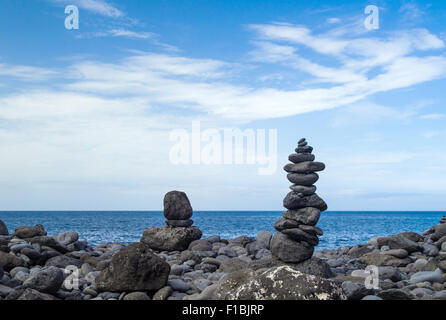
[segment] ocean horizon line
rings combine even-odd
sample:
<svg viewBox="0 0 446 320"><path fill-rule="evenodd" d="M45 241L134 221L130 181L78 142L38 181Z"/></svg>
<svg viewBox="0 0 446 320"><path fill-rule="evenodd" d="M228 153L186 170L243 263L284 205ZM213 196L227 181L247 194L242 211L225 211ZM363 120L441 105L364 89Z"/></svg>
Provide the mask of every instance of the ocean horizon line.
<svg viewBox="0 0 446 320"><path fill-rule="evenodd" d="M107 213L111 213L115 212L120 213L129 213L133 212L138 213L159 213L164 211L162 210L92 210L86 209L88 210L0 210L0 213L14 213L18 212L25 213L37 213L41 212L50 213L72 213L93 212L98 213L102 212ZM328 213L356 213L354 212L363 213L412 213L444 213L446 216L446 210L328 210L323 212L323 214ZM211 212L220 213L227 212L229 213L234 212L253 213L260 212L258 213L267 212L282 212L287 210L283 209L281 210L194 210L194 213L213 213Z"/></svg>

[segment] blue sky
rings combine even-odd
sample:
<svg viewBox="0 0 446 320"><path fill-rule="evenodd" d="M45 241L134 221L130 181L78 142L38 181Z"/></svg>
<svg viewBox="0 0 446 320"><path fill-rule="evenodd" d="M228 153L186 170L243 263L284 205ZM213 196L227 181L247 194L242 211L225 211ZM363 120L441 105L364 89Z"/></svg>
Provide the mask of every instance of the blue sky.
<svg viewBox="0 0 446 320"><path fill-rule="evenodd" d="M289 185L282 168L300 137L307 137L318 159L328 166L317 183L319 193L327 202L331 210L444 210L446 195L446 125L445 94L446 80L446 4L439 1L210 1L3 0L0 4L0 199L2 210L160 210L164 193L174 189L186 191L195 210L280 210ZM180 129L191 130L191 123L200 120L202 128L276 129L278 134L278 169L273 175L258 175L257 165L173 165L169 160L170 132ZM364 7L375 4L379 9L379 30L369 30L364 27ZM79 9L79 30L67 30L64 26L66 5L76 5Z"/></svg>

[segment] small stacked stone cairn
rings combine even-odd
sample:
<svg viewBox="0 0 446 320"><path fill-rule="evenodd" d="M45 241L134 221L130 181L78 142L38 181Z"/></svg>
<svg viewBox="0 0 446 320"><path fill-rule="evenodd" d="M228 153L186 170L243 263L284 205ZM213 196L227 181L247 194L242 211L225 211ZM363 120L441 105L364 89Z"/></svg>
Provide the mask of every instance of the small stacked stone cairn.
<svg viewBox="0 0 446 320"><path fill-rule="evenodd" d="M145 230L141 239L141 242L148 244L151 249L162 251L180 251L186 249L192 241L200 239L203 233L196 227L191 225L194 223L191 219L193 211L187 195L183 192L177 191L171 191L165 195L164 202L164 215L166 219L166 225L160 228L152 227Z"/></svg>
<svg viewBox="0 0 446 320"><path fill-rule="evenodd" d="M446 216L442 216L441 221L440 219L440 224L442 224L446 223Z"/></svg>
<svg viewBox="0 0 446 320"><path fill-rule="evenodd" d="M279 231L273 237L271 243L271 251L274 257L288 263L298 263L311 258L314 251L314 246L317 246L319 242L318 236L323 234L322 230L315 226L319 219L321 212L327 210L327 204L316 193L316 186L313 184L320 178L316 172L325 170L325 164L320 162L315 162L315 156L312 154L313 148L309 146L305 138L298 141L298 147L294 150L297 152L290 155L289 159L292 163L285 165L284 170L288 173L287 179L294 184L290 188L292 191L284 198L283 203L284 207L288 210L283 213L283 217L276 221L274 225L275 229Z"/></svg>

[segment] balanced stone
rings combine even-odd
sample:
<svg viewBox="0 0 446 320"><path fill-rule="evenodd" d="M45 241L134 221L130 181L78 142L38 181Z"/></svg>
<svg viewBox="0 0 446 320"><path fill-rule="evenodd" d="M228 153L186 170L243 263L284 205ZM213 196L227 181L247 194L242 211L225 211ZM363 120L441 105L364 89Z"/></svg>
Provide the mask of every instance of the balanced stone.
<svg viewBox="0 0 446 320"><path fill-rule="evenodd" d="M176 227L188 227L192 225L193 224L193 220L189 219L185 220L166 220L166 224L169 226Z"/></svg>
<svg viewBox="0 0 446 320"><path fill-rule="evenodd" d="M298 163L308 161L314 161L315 159L315 155L307 153L301 153L299 154L296 153L289 155L288 160L294 163Z"/></svg>
<svg viewBox="0 0 446 320"><path fill-rule="evenodd" d="M324 211L328 208L326 203L316 193L310 196L306 196L302 197L301 195L295 192L291 192L284 198L283 203L284 207L290 210L300 209L302 208L311 207L319 209L320 211Z"/></svg>
<svg viewBox="0 0 446 320"><path fill-rule="evenodd" d="M313 147L306 145L307 146L297 147L295 150L296 153L306 153L311 154L313 150Z"/></svg>
<svg viewBox="0 0 446 320"><path fill-rule="evenodd" d="M278 232L273 235L271 242L271 251L273 256L285 262L292 263L298 263L306 260L310 258L313 254L314 250L313 246L305 242L298 242L293 240L286 235L281 232Z"/></svg>
<svg viewBox="0 0 446 320"><path fill-rule="evenodd" d="M281 231L287 229L295 228L299 227L299 222L298 222L294 220L283 218L281 218L275 222L274 227L276 230Z"/></svg>
<svg viewBox="0 0 446 320"><path fill-rule="evenodd" d="M314 226L306 225L299 225L299 229L300 229L306 232L314 235L315 236L321 236L323 235L323 231L319 228Z"/></svg>
<svg viewBox="0 0 446 320"><path fill-rule="evenodd" d="M316 225L320 217L320 210L316 208L310 207L306 207L308 208L304 208L297 210L290 210L286 211L283 213L283 217L287 219L293 220L301 224L309 225L312 226Z"/></svg>
<svg viewBox="0 0 446 320"><path fill-rule="evenodd" d="M446 223L446 216L442 216L441 221L440 219L440 224Z"/></svg>
<svg viewBox="0 0 446 320"><path fill-rule="evenodd" d="M185 220L189 219L192 215L192 209L191 205L187 196L184 192L176 191L171 191L166 194L164 200L164 216L169 220Z"/></svg>
<svg viewBox="0 0 446 320"><path fill-rule="evenodd" d="M287 179L291 182L298 185L305 186L312 186L319 178L318 174L314 173L307 174L295 173L290 173L287 175Z"/></svg>
<svg viewBox="0 0 446 320"><path fill-rule="evenodd" d="M148 245L152 249L160 251L181 251L186 250L191 242L200 239L203 233L195 226L189 227L174 227L164 226L160 228L152 227L145 230L140 241Z"/></svg>
<svg viewBox="0 0 446 320"><path fill-rule="evenodd" d="M294 184L290 188L292 191L287 194L283 201L283 206L289 210L283 213L283 217L275 222L274 227L278 231L273 237L271 241L270 248L271 254L276 258L286 263L297 263L302 262L311 258L314 251L314 246L319 245L319 240L318 236L322 236L324 232L319 228L315 227L320 217L321 211L327 210L327 204L316 193L316 187L314 183L319 180L319 176L316 172L325 170L325 164L321 162L314 162L315 156L312 154L313 148L309 146L305 138L301 138L298 143L298 147L295 149L296 153L289 155L289 160L293 163L285 164L284 169L287 173L287 179Z"/></svg>
<svg viewBox="0 0 446 320"><path fill-rule="evenodd" d="M286 172L293 173L306 173L318 171L323 171L325 168L325 164L320 162L306 161L307 162L303 162L295 164L289 164L285 165L284 169Z"/></svg>
<svg viewBox="0 0 446 320"><path fill-rule="evenodd" d="M317 189L316 186L304 186L293 184L295 185L290 186L290 189L295 192L300 193L304 195L311 195L315 193Z"/></svg>
<svg viewBox="0 0 446 320"><path fill-rule="evenodd" d="M291 229L286 229L282 231L281 232L286 235L292 239L296 241L304 241L314 246L318 245L319 241L318 237L314 235L308 233L304 231L299 228L295 228Z"/></svg>
<svg viewBox="0 0 446 320"><path fill-rule="evenodd" d="M151 227L145 230L142 236L141 241L149 246L151 249L161 251L181 251L187 249L190 243L201 238L202 233L197 227L192 226L193 220L189 219L192 215L192 208L188 198L184 192L176 191L171 191L166 194L164 200L164 216L167 218L166 225L160 228L155 227Z"/></svg>

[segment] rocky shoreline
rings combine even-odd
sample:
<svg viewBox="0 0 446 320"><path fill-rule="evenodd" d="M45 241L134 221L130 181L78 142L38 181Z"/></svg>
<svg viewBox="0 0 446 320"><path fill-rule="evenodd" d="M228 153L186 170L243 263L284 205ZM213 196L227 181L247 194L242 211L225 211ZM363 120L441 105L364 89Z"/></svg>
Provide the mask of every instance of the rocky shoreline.
<svg viewBox="0 0 446 320"><path fill-rule="evenodd" d="M319 178L317 172L325 170L325 164L314 161L313 148L302 138L294 152L289 157L290 163L284 166L289 181L293 184L283 202L286 210L274 226L278 232L260 231L256 238L241 236L234 239L223 239L217 235L202 239L202 231L192 223L193 209L185 192L175 191L167 193L164 199L164 214L167 224L161 228L150 227L144 231L139 242L126 246L120 243L104 244L94 247L81 240L76 232L66 232L50 237L42 225L19 227L10 235L6 225L0 220L0 300L415 300L419 299L446 300L446 217L422 234L411 232L371 239L369 243L329 250L313 251L323 233L316 225L323 211L327 210L327 204L316 193L315 183Z"/></svg>
<svg viewBox="0 0 446 320"><path fill-rule="evenodd" d="M10 235L4 223L0 221L0 300L183 300L304 299L393 300L408 299L446 300L446 222L444 217L440 223L421 234L407 232L390 236L371 239L369 243L329 250L316 251L311 258L299 263L286 263L272 256L270 246L273 233L266 231L259 232L256 238L244 236L229 240L216 236L191 241L185 250L167 251L153 250L143 241L126 246L118 243L99 245L91 248L86 241L80 241L77 232L66 232L50 237L41 225L19 227Z"/></svg>

